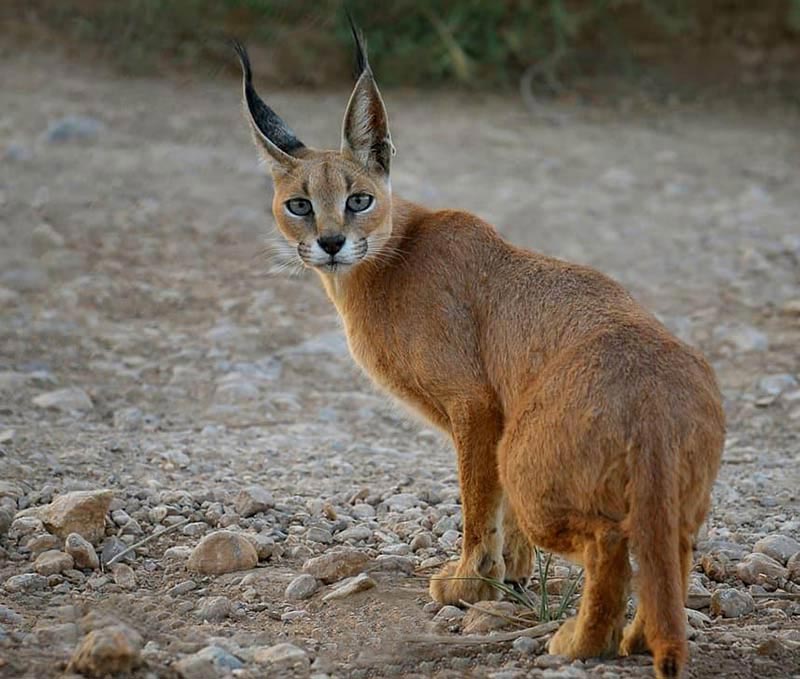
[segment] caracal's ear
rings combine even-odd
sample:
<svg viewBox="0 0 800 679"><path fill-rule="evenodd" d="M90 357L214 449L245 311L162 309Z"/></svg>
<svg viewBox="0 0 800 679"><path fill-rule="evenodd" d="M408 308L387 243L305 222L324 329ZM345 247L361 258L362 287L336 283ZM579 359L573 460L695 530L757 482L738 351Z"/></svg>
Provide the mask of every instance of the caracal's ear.
<svg viewBox="0 0 800 679"><path fill-rule="evenodd" d="M232 45L238 56L242 67L244 103L246 114L251 126L256 144L266 159L271 162L273 170L289 171L296 166L299 161L295 156L298 150L303 149L305 145L297 138L291 129L258 95L252 84L252 72L248 54L244 46L233 39Z"/></svg>
<svg viewBox="0 0 800 679"><path fill-rule="evenodd" d="M382 173L388 180L391 157L394 151L390 135L387 112L367 59L365 40L348 13L349 20L356 46L357 68L357 81L348 104L343 123L341 150L370 170Z"/></svg>

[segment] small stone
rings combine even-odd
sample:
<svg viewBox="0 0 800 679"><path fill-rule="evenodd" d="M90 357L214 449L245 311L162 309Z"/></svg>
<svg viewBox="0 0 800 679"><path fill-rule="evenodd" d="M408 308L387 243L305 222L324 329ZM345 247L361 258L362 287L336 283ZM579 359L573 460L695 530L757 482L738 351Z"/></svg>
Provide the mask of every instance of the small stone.
<svg viewBox="0 0 800 679"><path fill-rule="evenodd" d="M703 628L712 622L710 617L701 612L690 608L685 609L690 626L697 628Z"/></svg>
<svg viewBox="0 0 800 679"><path fill-rule="evenodd" d="M781 564L786 565L790 557L800 551L800 542L790 537L778 534L779 535L771 535L761 539L755 543L753 551L765 554Z"/></svg>
<svg viewBox="0 0 800 679"><path fill-rule="evenodd" d="M99 541L105 533L105 518L114 494L109 490L98 491L77 491L58 496L49 504L39 509L37 514L49 531L65 539L70 533L77 533L93 544Z"/></svg>
<svg viewBox="0 0 800 679"><path fill-rule="evenodd" d="M709 605L711 593L702 583L698 578L692 577L689 582L687 597L687 607L695 610L705 608Z"/></svg>
<svg viewBox="0 0 800 679"><path fill-rule="evenodd" d="M785 653L787 649L785 645L781 641L781 640L774 637L770 637L761 641L756 648L756 653L761 656L771 657L778 657Z"/></svg>
<svg viewBox="0 0 800 679"><path fill-rule="evenodd" d="M244 533L245 537L249 540L254 547L260 561L266 560L275 557L280 557L282 553L282 547L276 544L274 538L263 533Z"/></svg>
<svg viewBox="0 0 800 679"><path fill-rule="evenodd" d="M11 535L19 538L28 535L37 534L45 530L44 525L38 517L29 515L23 516L18 516L12 522L10 528Z"/></svg>
<svg viewBox="0 0 800 679"><path fill-rule="evenodd" d="M229 676L232 671L241 669L244 665L238 658L219 646L212 645L182 659L173 665L179 676L185 679L215 679L219 677Z"/></svg>
<svg viewBox="0 0 800 679"><path fill-rule="evenodd" d="M167 591L167 594L173 597L180 596L189 592L197 588L197 583L193 580L185 580L178 583L172 587Z"/></svg>
<svg viewBox="0 0 800 679"><path fill-rule="evenodd" d="M132 431L140 429L144 421L144 415L140 409L133 407L127 407L113 412L113 423L115 428L127 431Z"/></svg>
<svg viewBox="0 0 800 679"><path fill-rule="evenodd" d="M474 605L463 617L463 634L482 634L508 626L509 622L506 618L515 614L514 605L509 602L497 601L482 601Z"/></svg>
<svg viewBox="0 0 800 679"><path fill-rule="evenodd" d="M200 521L202 522L192 522L187 524L181 529L181 533L187 536L192 537L196 537L205 533L208 531L209 527L207 523Z"/></svg>
<svg viewBox="0 0 800 679"><path fill-rule="evenodd" d="M429 615L435 615L443 606L439 602L433 601L428 601L423 607L423 612Z"/></svg>
<svg viewBox="0 0 800 679"><path fill-rule="evenodd" d="M33 556L37 556L46 551L51 550L60 551L61 541L58 537L48 533L44 533L40 535L32 536L25 544L26 548L29 549Z"/></svg>
<svg viewBox="0 0 800 679"><path fill-rule="evenodd" d="M302 673L307 673L310 666L310 661L305 651L290 643L280 643L274 646L257 648L254 653L253 658L256 663L269 666L271 676L285 676L295 672Z"/></svg>
<svg viewBox="0 0 800 679"><path fill-rule="evenodd" d="M712 614L716 616L721 616L727 618L737 618L751 613L755 610L755 606L753 598L749 592L745 592L730 588L728 589L719 589L712 594L710 608Z"/></svg>
<svg viewBox="0 0 800 679"><path fill-rule="evenodd" d="M63 247L65 242L64 237L55 230L50 224L43 222L34 228L31 232L31 240L35 253L40 255L49 250Z"/></svg>
<svg viewBox="0 0 800 679"><path fill-rule="evenodd" d="M798 381L793 375L784 373L785 374L776 374L763 377L758 384L760 391L772 396L777 396L786 391L796 388L798 385Z"/></svg>
<svg viewBox="0 0 800 679"><path fill-rule="evenodd" d="M306 561L302 568L303 572L312 576L326 584L330 584L359 573L365 569L371 559L363 552L354 548L345 548L335 551L331 551Z"/></svg>
<svg viewBox="0 0 800 679"><path fill-rule="evenodd" d="M387 498L384 502L384 504L390 512L403 512L420 505L421 501L416 495L409 493L400 493Z"/></svg>
<svg viewBox="0 0 800 679"><path fill-rule="evenodd" d="M189 559L192 553L192 549L188 546L184 545L178 545L166 549L163 555L163 559L166 561L185 561Z"/></svg>
<svg viewBox="0 0 800 679"><path fill-rule="evenodd" d="M9 307L15 305L19 301L20 295L17 291L11 289L6 287L0 287L0 307Z"/></svg>
<svg viewBox="0 0 800 679"><path fill-rule="evenodd" d="M131 590L136 589L136 579L135 574L132 568L126 564L122 563L116 563L112 565L111 570L115 583L124 589Z"/></svg>
<svg viewBox="0 0 800 679"><path fill-rule="evenodd" d="M58 550L49 550L40 554L34 563L34 569L41 575L47 576L63 572L74 567L74 560L70 555Z"/></svg>
<svg viewBox="0 0 800 679"><path fill-rule="evenodd" d="M315 526L311 526L306 532L305 538L310 542L314 542L324 544L330 544L333 540L333 536L330 530Z"/></svg>
<svg viewBox="0 0 800 679"><path fill-rule="evenodd" d="M383 554L395 556L405 556L411 553L411 548L405 543L400 542L396 543L388 544L381 548L381 553Z"/></svg>
<svg viewBox="0 0 800 679"><path fill-rule="evenodd" d="M205 574L215 575L249 569L255 567L258 562L258 556L254 547L247 539L240 534L224 530L207 534L194 549L189 558L187 565L189 570Z"/></svg>
<svg viewBox="0 0 800 679"><path fill-rule="evenodd" d="M364 520L374 518L376 515L376 510L371 505L364 503L354 505L350 513L355 519Z"/></svg>
<svg viewBox="0 0 800 679"><path fill-rule="evenodd" d="M267 490L260 486L254 485L243 489L237 494L234 503L237 513L241 516L246 518L275 506L272 494Z"/></svg>
<svg viewBox="0 0 800 679"><path fill-rule="evenodd" d="M48 584L47 578L41 575L34 573L27 573L13 576L7 579L4 584L4 588L8 591L13 593L20 592L25 592L41 590L46 588Z"/></svg>
<svg viewBox="0 0 800 679"><path fill-rule="evenodd" d="M227 597L221 596L214 596L201 600L196 612L200 619L213 622L218 622L227 618L231 615L233 608L231 601Z"/></svg>
<svg viewBox="0 0 800 679"><path fill-rule="evenodd" d="M65 540L65 550L73 559L76 568L83 568L95 570L99 568L99 559L95 550L91 544L78 533L70 533Z"/></svg>
<svg viewBox="0 0 800 679"><path fill-rule="evenodd" d="M363 573L344 582L323 597L323 601L327 601L349 597L350 596L375 587L376 585L375 581L365 573Z"/></svg>
<svg viewBox="0 0 800 679"><path fill-rule="evenodd" d="M701 566L704 573L712 580L716 582L723 583L734 570L729 558L724 553L708 553L701 556Z"/></svg>
<svg viewBox="0 0 800 679"><path fill-rule="evenodd" d="M5 536L8 532L13 522L14 516L12 509L6 506L0 506L0 537Z"/></svg>
<svg viewBox="0 0 800 679"><path fill-rule="evenodd" d="M433 541L430 533L420 533L415 535L410 544L410 549L415 552L422 549L428 549L432 547Z"/></svg>
<svg viewBox="0 0 800 679"><path fill-rule="evenodd" d="M775 587L778 579L788 578L788 570L784 567L779 562L763 553L756 552L746 556L736 567L736 574L745 584L752 585L767 585Z"/></svg>
<svg viewBox="0 0 800 679"><path fill-rule="evenodd" d="M60 410L65 412L78 411L88 411L92 410L93 406L91 399L85 391L79 388L73 388L60 389L45 393L38 396L33 399L34 405L43 408Z"/></svg>
<svg viewBox="0 0 800 679"><path fill-rule="evenodd" d="M543 647L543 644L541 640L528 637L519 637L512 644L513 649L522 655L535 655L539 653Z"/></svg>
<svg viewBox="0 0 800 679"><path fill-rule="evenodd" d="M465 614L463 610L455 606L449 605L444 605L432 619L436 622L440 622L451 623L456 622L464 618Z"/></svg>
<svg viewBox="0 0 800 679"><path fill-rule="evenodd" d="M361 525L357 525L339 532L336 536L337 541L342 542L355 542L367 540L372 536L372 531L367 526Z"/></svg>
<svg viewBox="0 0 800 679"><path fill-rule="evenodd" d="M5 606L0 605L0 622L8 623L14 625L18 625L23 623L24 619L17 613L12 609Z"/></svg>
<svg viewBox="0 0 800 679"><path fill-rule="evenodd" d="M88 633L74 652L68 666L67 671L79 673L89 677L101 678L110 675L117 676L130 672L140 664L141 658L142 637L129 627L121 625L92 630Z"/></svg>
<svg viewBox="0 0 800 679"><path fill-rule="evenodd" d="M285 597L290 600L304 600L309 598L318 590L318 582L314 576L307 574L301 574L294 578L287 587L285 591Z"/></svg>
<svg viewBox="0 0 800 679"><path fill-rule="evenodd" d="M713 332L714 339L723 344L727 344L739 352L764 351L768 348L769 344L767 336L761 331L751 326L742 324L728 324L717 326Z"/></svg>
<svg viewBox="0 0 800 679"><path fill-rule="evenodd" d="M445 531L439 539L439 543L446 549L453 548L461 536L459 532L453 529Z"/></svg>
<svg viewBox="0 0 800 679"><path fill-rule="evenodd" d="M800 585L800 551L788 559L787 564L787 575L788 579Z"/></svg>
<svg viewBox="0 0 800 679"><path fill-rule="evenodd" d="M51 143L59 143L71 141L88 141L97 137L104 130L104 124L99 120L93 117L85 116L70 115L55 120L49 124L45 133L46 140Z"/></svg>
<svg viewBox="0 0 800 679"><path fill-rule="evenodd" d="M554 670L560 668L570 663L570 659L563 656L545 654L537 657L534 661L534 666L541 669L548 670Z"/></svg>
<svg viewBox="0 0 800 679"><path fill-rule="evenodd" d="M402 572L410 575L414 573L416 564L413 558L409 557L399 556L387 554L381 554L375 560L375 570L394 572Z"/></svg>
<svg viewBox="0 0 800 679"><path fill-rule="evenodd" d="M41 627L37 627L35 630L38 643L43 647L64 646L73 649L80 639L80 631L78 625L72 622Z"/></svg>
<svg viewBox="0 0 800 679"><path fill-rule="evenodd" d="M101 553L101 560L103 564L107 564L125 551L129 546L119 538L115 536L111 536L103 542ZM133 557L130 552L125 556L120 558L120 560L129 560Z"/></svg>

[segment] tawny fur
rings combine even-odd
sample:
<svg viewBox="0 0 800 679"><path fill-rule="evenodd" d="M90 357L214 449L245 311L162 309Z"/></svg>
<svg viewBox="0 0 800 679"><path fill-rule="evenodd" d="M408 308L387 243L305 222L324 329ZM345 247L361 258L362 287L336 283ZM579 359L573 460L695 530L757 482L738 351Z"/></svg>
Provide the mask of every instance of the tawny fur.
<svg viewBox="0 0 800 679"><path fill-rule="evenodd" d="M523 581L530 575L532 544L563 555L585 566L585 581L578 616L564 624L550 643L550 652L573 657L611 656L651 649L657 677L680 676L687 659L684 604L694 536L708 512L712 485L719 467L725 428L720 395L712 369L698 352L675 338L619 285L597 271L515 247L479 218L460 211L433 211L391 195L388 176L388 118L367 65L346 112L341 151L314 151L303 146L285 158L253 124L258 145L272 163L275 189L273 210L278 228L302 256L320 235L341 234L364 250L364 255L339 267L315 267L327 293L342 318L352 356L378 385L397 397L449 435L456 449L463 511L463 550L460 560L432 579L430 591L436 601L455 604L495 598L498 593L477 575ZM639 562L639 608L635 620L623 631L631 571L629 553ZM345 198L356 191L374 195L375 207L364 215L345 214ZM284 210L285 201L300 196L313 201L313 218L298 221Z"/></svg>

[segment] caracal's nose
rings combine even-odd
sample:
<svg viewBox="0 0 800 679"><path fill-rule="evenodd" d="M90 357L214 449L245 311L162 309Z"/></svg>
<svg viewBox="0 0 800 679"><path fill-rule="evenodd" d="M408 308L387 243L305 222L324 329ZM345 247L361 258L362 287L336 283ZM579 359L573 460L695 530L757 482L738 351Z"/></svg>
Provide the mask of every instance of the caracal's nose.
<svg viewBox="0 0 800 679"><path fill-rule="evenodd" d="M330 255L334 255L341 250L345 242L346 238L343 234L337 234L335 235L328 235L319 237L317 241L323 251Z"/></svg>

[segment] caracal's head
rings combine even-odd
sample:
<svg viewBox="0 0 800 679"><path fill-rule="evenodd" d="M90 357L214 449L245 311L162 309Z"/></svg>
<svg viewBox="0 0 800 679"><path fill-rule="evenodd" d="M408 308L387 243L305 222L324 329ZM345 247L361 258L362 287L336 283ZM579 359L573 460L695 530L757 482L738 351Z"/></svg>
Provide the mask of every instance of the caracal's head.
<svg viewBox="0 0 800 679"><path fill-rule="evenodd" d="M306 147L276 113L263 102L253 87L251 66L245 49L240 45L234 45L242 64L245 108L257 147L271 168L274 185L273 212L277 227L287 242L293 256L299 257L303 264L329 275L346 273L361 262L377 256L391 234L392 225L391 214L390 160L393 152L386 111L367 59L362 39L354 27L357 50L359 75L345 112L340 150L316 150Z"/></svg>

